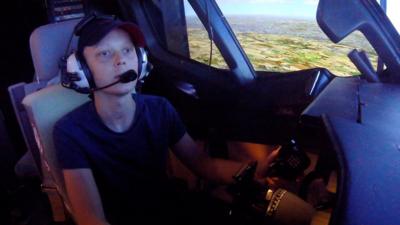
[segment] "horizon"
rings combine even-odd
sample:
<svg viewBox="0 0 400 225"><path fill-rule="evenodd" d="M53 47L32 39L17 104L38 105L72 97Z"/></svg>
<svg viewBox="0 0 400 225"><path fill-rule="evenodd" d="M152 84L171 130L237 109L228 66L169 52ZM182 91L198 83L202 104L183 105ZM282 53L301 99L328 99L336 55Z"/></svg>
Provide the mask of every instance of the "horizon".
<svg viewBox="0 0 400 225"><path fill-rule="evenodd" d="M262 17L275 18L296 19L300 19L310 21L316 21L315 18L316 17L299 17L284 15L274 15L256 14L229 14L225 15L225 14L223 15L227 18L232 17ZM190 14L186 16L189 18L198 18L197 15L193 14Z"/></svg>

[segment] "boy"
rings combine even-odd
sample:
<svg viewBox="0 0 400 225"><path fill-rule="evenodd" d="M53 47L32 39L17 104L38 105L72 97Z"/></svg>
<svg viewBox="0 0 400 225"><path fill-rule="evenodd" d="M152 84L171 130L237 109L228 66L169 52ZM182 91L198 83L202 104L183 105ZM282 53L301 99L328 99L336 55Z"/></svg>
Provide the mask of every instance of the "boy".
<svg viewBox="0 0 400 225"><path fill-rule="evenodd" d="M157 216L169 216L171 212L168 203L172 201L166 175L166 166L169 147L183 163L196 174L206 179L225 184L232 182L232 176L244 165L236 162L210 158L199 148L188 134L176 111L165 98L143 95L134 93L137 79L129 82L119 82L123 73L133 69L138 74L138 47L144 47L145 43L143 35L135 24L120 21L116 19L100 17L85 22L80 31L76 58L91 71L87 77L94 100L79 107L58 121L54 129L54 140L59 161L62 167L68 197L78 224L134 224L130 221L145 221L151 223L158 219ZM261 178L276 154L276 152L258 164L257 175Z"/></svg>

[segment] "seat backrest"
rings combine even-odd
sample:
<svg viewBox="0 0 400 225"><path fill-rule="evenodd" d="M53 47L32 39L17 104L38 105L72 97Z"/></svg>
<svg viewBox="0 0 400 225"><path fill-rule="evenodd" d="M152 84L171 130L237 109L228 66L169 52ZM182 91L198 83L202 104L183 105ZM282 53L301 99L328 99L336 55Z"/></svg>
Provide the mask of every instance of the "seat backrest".
<svg viewBox="0 0 400 225"><path fill-rule="evenodd" d="M72 38L72 34L73 30L79 19L72 20L40 26L33 31L30 37L30 48L35 71L35 79L41 82L47 82L52 79L59 75L59 69L58 67L60 58L70 51L76 47L76 38ZM70 44L68 43L72 40Z"/></svg>

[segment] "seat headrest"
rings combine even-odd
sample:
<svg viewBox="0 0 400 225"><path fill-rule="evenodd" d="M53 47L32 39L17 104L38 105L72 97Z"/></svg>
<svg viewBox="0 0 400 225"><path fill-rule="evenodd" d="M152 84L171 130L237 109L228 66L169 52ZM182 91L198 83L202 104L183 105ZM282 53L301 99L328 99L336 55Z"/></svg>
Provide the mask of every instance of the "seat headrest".
<svg viewBox="0 0 400 225"><path fill-rule="evenodd" d="M44 25L37 28L33 31L30 37L30 46L31 54L34 66L36 78L40 81L47 81L53 78L58 75L59 70L58 65L60 59L65 53L68 47L68 43L71 37L74 28L77 23L80 19L75 19L66 21ZM75 49L76 43L75 37L71 44L70 49Z"/></svg>

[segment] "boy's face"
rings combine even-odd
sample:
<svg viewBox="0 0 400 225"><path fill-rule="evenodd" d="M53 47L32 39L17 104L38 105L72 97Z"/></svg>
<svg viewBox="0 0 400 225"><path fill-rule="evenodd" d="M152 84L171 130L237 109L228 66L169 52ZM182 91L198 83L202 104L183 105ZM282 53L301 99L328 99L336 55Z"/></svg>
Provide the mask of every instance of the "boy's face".
<svg viewBox="0 0 400 225"><path fill-rule="evenodd" d="M83 54L90 70L91 70L96 87L102 87L118 80L120 74L132 69L138 72L138 60L135 48L128 34L124 31L120 29L114 29L107 34L100 42L93 46L88 46L84 48ZM137 80L127 83L119 83L110 87L100 90L99 91L115 95L124 95L132 92L136 84Z"/></svg>

